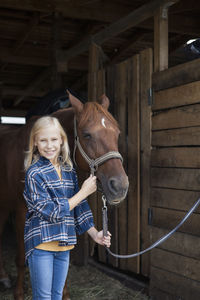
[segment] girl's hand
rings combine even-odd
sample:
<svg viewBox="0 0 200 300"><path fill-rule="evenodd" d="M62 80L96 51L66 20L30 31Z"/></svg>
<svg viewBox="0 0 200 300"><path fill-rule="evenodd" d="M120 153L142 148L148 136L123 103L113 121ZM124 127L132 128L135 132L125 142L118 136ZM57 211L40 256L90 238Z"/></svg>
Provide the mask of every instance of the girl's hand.
<svg viewBox="0 0 200 300"><path fill-rule="evenodd" d="M94 176L90 175L83 183L81 189L82 193L83 192L85 196L86 197L93 193L97 190L96 177L97 176Z"/></svg>
<svg viewBox="0 0 200 300"><path fill-rule="evenodd" d="M104 237L103 234L103 230L99 231L99 232L97 231L95 238L94 236L94 241L101 245L103 245L109 248L111 245L111 235L109 231L107 232L107 236Z"/></svg>

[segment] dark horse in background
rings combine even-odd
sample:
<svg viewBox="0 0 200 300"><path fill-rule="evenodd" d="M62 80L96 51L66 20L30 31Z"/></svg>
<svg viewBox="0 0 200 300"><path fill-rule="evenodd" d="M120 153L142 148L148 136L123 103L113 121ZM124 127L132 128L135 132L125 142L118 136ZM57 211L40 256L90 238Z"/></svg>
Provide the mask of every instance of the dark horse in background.
<svg viewBox="0 0 200 300"><path fill-rule="evenodd" d="M23 127L0 126L0 168L1 172L0 183L0 243L1 241L4 225L11 211L15 212L16 227L17 249L16 263L17 267L17 279L15 291L15 299L20 300L24 299L23 289L24 273L24 243L23 239L24 233L24 225L26 210L25 203L22 195L24 186L24 173L23 168L24 152L27 148L29 135L32 125L37 117L32 117ZM74 126L73 119L76 114L77 125L77 129L81 145L90 158L96 158L110 151L118 151L118 141L119 129L116 121L108 111L109 101L106 96L102 96L102 101L101 105L95 102L88 102L84 105L75 97L69 94L70 103L72 107L59 110L51 114L59 119L67 134L71 151L73 153L74 139ZM102 164L97 170L96 175L101 184L104 193L110 205L121 202L125 197L128 189L128 179L123 167L120 159L113 158ZM79 168L88 172L89 168L88 165L81 155L78 149L76 152L76 161ZM9 279L3 267L2 256L2 251L0 247L0 280L9 286ZM63 296L65 300L69 299L66 287Z"/></svg>

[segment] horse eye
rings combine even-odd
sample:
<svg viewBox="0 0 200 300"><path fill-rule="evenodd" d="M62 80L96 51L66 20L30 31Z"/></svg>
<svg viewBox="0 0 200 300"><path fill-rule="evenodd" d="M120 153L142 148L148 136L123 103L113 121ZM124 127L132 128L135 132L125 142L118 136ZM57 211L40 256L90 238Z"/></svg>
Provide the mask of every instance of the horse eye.
<svg viewBox="0 0 200 300"><path fill-rule="evenodd" d="M90 133L86 132L83 132L83 137L86 139L91 139L91 137L92 137Z"/></svg>

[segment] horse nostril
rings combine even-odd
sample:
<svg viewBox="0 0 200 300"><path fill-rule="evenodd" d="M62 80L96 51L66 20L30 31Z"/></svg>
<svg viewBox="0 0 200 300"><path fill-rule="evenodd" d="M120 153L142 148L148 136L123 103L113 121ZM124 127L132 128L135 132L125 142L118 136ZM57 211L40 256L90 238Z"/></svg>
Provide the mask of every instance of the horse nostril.
<svg viewBox="0 0 200 300"><path fill-rule="evenodd" d="M114 178L110 178L108 182L108 185L110 190L113 194L117 195L119 189L118 185L118 181Z"/></svg>

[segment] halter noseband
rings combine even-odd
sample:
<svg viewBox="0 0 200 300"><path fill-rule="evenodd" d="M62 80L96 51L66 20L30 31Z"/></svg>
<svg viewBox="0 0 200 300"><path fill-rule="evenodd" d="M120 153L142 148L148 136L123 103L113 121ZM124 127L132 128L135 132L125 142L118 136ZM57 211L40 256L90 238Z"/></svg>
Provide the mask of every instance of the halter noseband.
<svg viewBox="0 0 200 300"><path fill-rule="evenodd" d="M75 156L76 150L76 148L78 148L83 158L85 159L89 166L91 171L91 174L94 175L94 174L97 170L99 165L103 164L106 161L113 158L117 158L121 160L123 163L123 159L121 155L118 151L111 151L95 159L91 159L86 153L83 149L80 143L79 138L77 132L76 118L74 115L74 134L75 140L74 144L73 157L74 163L76 164Z"/></svg>

